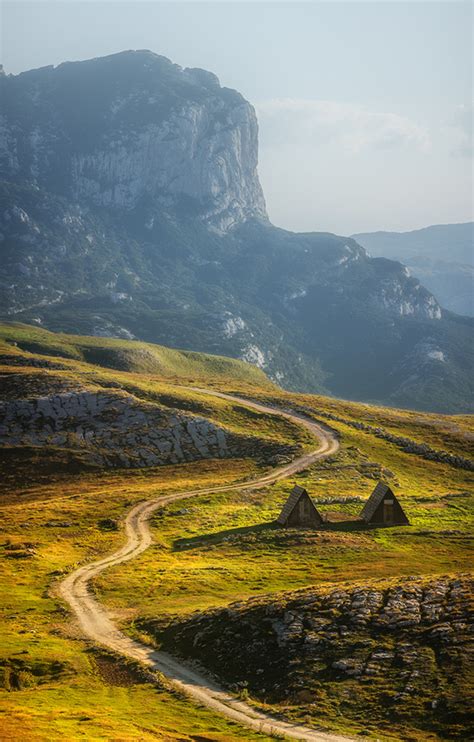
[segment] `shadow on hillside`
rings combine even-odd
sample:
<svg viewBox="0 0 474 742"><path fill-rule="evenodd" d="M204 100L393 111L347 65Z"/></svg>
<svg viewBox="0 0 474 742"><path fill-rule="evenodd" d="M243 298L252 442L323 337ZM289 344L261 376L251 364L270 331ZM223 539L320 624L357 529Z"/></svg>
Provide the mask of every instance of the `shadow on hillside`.
<svg viewBox="0 0 474 742"><path fill-rule="evenodd" d="M176 539L173 543L173 551L182 551L209 545L216 545L225 542L233 542L237 537L253 535L258 536L267 534L273 531L280 535L313 534L332 532L343 532L350 533L368 531L371 527L360 518L332 519L331 517L319 526L306 528L302 527L283 527L275 521L262 523L250 526L246 526L227 529L212 533L186 538Z"/></svg>
<svg viewBox="0 0 474 742"><path fill-rule="evenodd" d="M231 542L234 536L251 535L259 535L274 530L281 530L281 528L275 521L262 523L256 525L227 529L213 533L187 538L182 538L178 539L173 542L173 551L185 550L201 546L219 544L227 540Z"/></svg>
<svg viewBox="0 0 474 742"><path fill-rule="evenodd" d="M366 531L370 528L364 520L360 519L348 519L344 520L339 520L335 521L329 520L325 521L320 530L334 532L351 532Z"/></svg>

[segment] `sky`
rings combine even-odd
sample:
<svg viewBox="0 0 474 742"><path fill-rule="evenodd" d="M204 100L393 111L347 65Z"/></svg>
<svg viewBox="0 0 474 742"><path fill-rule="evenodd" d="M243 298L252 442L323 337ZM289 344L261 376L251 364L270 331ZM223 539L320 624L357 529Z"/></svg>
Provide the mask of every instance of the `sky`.
<svg viewBox="0 0 474 742"><path fill-rule="evenodd" d="M105 55L127 49L150 49L183 66L206 68L217 74L222 85L238 89L256 108L259 121L259 171L270 217L276 225L297 231L329 231L345 235L366 231L385 230L403 231L439 223L461 222L473 219L472 74L473 48L473 4L456 0L424 1L272 2L163 2L76 0L43 1L1 0L1 59L7 73L16 74L30 68Z"/></svg>

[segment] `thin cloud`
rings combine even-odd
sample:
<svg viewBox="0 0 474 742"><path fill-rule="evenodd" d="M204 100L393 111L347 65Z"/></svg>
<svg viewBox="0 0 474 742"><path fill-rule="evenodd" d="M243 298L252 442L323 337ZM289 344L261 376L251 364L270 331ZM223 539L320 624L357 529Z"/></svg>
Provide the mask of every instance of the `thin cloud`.
<svg viewBox="0 0 474 742"><path fill-rule="evenodd" d="M340 102L285 98L263 101L257 107L260 123L265 132L265 145L277 145L312 142L315 147L332 142L336 143L349 153L357 154L370 149L397 149L403 147L413 147L419 150L428 151L432 145L428 130L408 118L394 113L373 111L359 106Z"/></svg>
<svg viewBox="0 0 474 742"><path fill-rule="evenodd" d="M451 142L451 155L455 157L474 157L473 134L473 119L474 103L458 105L448 127L444 130Z"/></svg>

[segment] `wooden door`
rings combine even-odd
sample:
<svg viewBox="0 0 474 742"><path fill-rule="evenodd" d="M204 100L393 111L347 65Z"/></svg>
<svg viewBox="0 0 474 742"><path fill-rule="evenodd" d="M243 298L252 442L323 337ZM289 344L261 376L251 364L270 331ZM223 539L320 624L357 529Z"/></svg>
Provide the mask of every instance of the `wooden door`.
<svg viewBox="0 0 474 742"><path fill-rule="evenodd" d="M383 504L383 519L384 523L391 524L394 522L394 504L393 500L385 500Z"/></svg>
<svg viewBox="0 0 474 742"><path fill-rule="evenodd" d="M310 503L306 497L302 497L299 502L299 516L301 521L305 521L309 520L310 514Z"/></svg>

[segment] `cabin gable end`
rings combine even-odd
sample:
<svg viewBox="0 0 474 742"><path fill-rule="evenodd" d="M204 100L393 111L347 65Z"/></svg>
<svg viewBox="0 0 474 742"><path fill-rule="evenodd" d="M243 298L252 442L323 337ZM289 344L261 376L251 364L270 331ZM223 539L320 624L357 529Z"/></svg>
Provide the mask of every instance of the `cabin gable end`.
<svg viewBox="0 0 474 742"><path fill-rule="evenodd" d="M293 489L284 505L280 514L277 519L277 523L283 526L290 527L312 527L317 526L323 523L323 519L305 488L296 485Z"/></svg>

